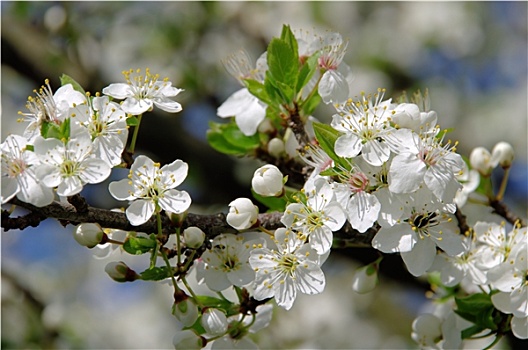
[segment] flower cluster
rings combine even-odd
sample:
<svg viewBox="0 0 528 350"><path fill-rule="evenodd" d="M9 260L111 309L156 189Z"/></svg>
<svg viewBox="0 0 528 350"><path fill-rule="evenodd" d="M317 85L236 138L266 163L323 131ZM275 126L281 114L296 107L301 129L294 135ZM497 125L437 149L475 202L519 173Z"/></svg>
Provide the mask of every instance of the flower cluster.
<svg viewBox="0 0 528 350"><path fill-rule="evenodd" d="M267 163L254 171L251 183L253 197L271 211L279 211L272 225L251 198L235 198L226 207L226 213L200 222L186 213L192 203L189 193L177 189L188 176L188 164L179 159L163 166L144 155L132 157L142 114L156 107L173 114L182 110L181 104L171 99L183 91L148 71L124 71L126 83L111 84L92 97L72 79L63 76L63 85L54 94L48 82L27 101L28 113L20 113L28 124L23 136L11 135L1 144L2 174L2 205L14 198L41 208L55 201L55 192L61 199L79 194L86 184L101 183L109 177L113 167L129 168L129 177L109 183L109 192L115 199L130 202L118 215L126 220L126 228L91 222L79 222L74 231L75 241L95 250L100 258L110 255L116 248L131 255L150 254L149 268L137 273L122 261L109 263L104 270L116 282L163 281L174 287L172 312L181 327L173 339L175 348L257 348L247 335L267 326L272 318L270 300L289 311L299 294L322 294L326 281L322 266L334 248L346 246L349 234L367 238L361 243L378 251L379 259L357 270L351 284L354 291L365 294L376 287L384 254L399 254L409 273L416 277L428 274L443 302L433 313L419 316L413 324L412 338L424 348L460 348L463 340L489 329L497 336L509 332L521 339L528 338L528 237L525 225L504 215L513 227L484 222L468 224L460 210L478 190L490 206L501 202L514 152L509 144L501 141L490 152L480 147L473 151L467 164L456 149L457 143L445 138L449 132L438 127L437 113L429 109L428 95L416 94L411 101L385 99L385 89L352 97L350 68L343 62L348 43L337 32L314 36L305 31L293 32L286 26L254 64L243 50L228 58L223 65L243 86L218 108L217 116L231 119L225 124L213 124L207 136L211 145L227 154L255 156ZM329 124L320 123L311 115L320 101L334 107ZM506 173L498 194L493 193L490 174L499 164ZM207 295L196 295L196 284L207 290ZM134 133L129 141L129 126L134 126ZM139 232L128 232L130 223ZM197 280L187 280L192 271Z"/></svg>
<svg viewBox="0 0 528 350"><path fill-rule="evenodd" d="M62 78L63 85L54 93L47 80L34 97L29 97L27 104L28 113L19 113L24 117L19 120L29 122L22 136L16 135L9 135L1 145L2 173L2 205L14 197L40 207L50 204L55 198L54 192L61 197L68 197L80 193L86 184L97 184L108 178L113 167L119 166L123 163L122 156L128 140L128 128L127 119L147 111L154 105L168 112L179 112L182 106L168 98L176 95L182 90L174 88L168 80L158 81L158 76L150 73L148 69L143 77L140 70L124 72L128 83L111 84L102 91L107 95L90 96L72 79L66 76ZM164 209L179 212L186 210L190 201L189 197L175 199L165 194L165 189L171 189L180 184L186 176L186 166L183 162L182 170L177 175L167 174L161 174L161 179L149 179L149 173L153 165L140 156L134 164L141 162L145 176L141 176L136 173L135 180L149 182L150 187L143 183L139 185L144 192L122 195L119 191L116 199L134 199L154 196L160 199L158 204ZM131 223L138 225L141 221L145 222L153 212L152 205L142 205L143 202L136 202L126 211L130 218L135 209L140 210L139 219L131 219ZM114 103L111 98L126 99L122 104ZM135 72L134 79L129 77Z"/></svg>

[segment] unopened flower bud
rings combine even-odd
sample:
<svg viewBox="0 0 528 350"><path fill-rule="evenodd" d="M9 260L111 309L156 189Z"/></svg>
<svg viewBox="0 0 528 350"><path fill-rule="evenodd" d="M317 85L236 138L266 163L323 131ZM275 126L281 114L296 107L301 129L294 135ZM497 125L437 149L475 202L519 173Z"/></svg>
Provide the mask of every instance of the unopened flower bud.
<svg viewBox="0 0 528 350"><path fill-rule="evenodd" d="M107 264L105 268L105 272L115 281L120 282L131 282L141 277L133 270L128 267L124 262L120 261L121 262L111 262Z"/></svg>
<svg viewBox="0 0 528 350"><path fill-rule="evenodd" d="M471 151L469 161L470 159L470 164L472 168L477 170L481 175L485 176L489 176L494 166L491 163L491 155L488 150L483 147L477 147Z"/></svg>
<svg viewBox="0 0 528 350"><path fill-rule="evenodd" d="M74 235L75 240L80 244L89 248L92 248L106 240L106 235L103 230L98 224L92 223L82 223L75 228Z"/></svg>
<svg viewBox="0 0 528 350"><path fill-rule="evenodd" d="M505 142L498 142L494 147L492 151L491 160L492 158L492 163L499 164L505 169L510 167L514 158L514 152L513 148L509 143Z"/></svg>
<svg viewBox="0 0 528 350"><path fill-rule="evenodd" d="M238 230L242 230L247 229L251 227L257 222L258 216L258 207L254 205L250 199L246 198L238 198L229 204L230 208L226 218L229 225Z"/></svg>
<svg viewBox="0 0 528 350"><path fill-rule="evenodd" d="M186 327L190 327L195 323L198 318L199 314L197 305L193 303L194 302L188 297L174 304L173 311L173 315Z"/></svg>
<svg viewBox="0 0 528 350"><path fill-rule="evenodd" d="M207 343L206 339L196 334L190 330L183 330L176 333L173 338L173 345L176 350L189 350L202 349Z"/></svg>
<svg viewBox="0 0 528 350"><path fill-rule="evenodd" d="M412 332L411 337L419 344L424 347L430 348L428 347L434 348L439 339L441 339L442 334L441 325L441 320L434 315L430 314L422 314L415 319L412 324Z"/></svg>
<svg viewBox="0 0 528 350"><path fill-rule="evenodd" d="M283 190L283 175L279 169L274 165L268 164L257 169L254 173L252 180L252 187L255 192L260 195L268 197L271 196L278 196L282 194Z"/></svg>
<svg viewBox="0 0 528 350"><path fill-rule="evenodd" d="M218 309L213 308L209 308L204 311L202 315L201 324L209 335L215 336L224 334L227 331L228 325L227 317L223 312Z"/></svg>
<svg viewBox="0 0 528 350"><path fill-rule="evenodd" d="M371 264L362 267L356 270L355 274L352 281L352 287L355 292L362 294L367 293L373 290L376 286L378 282L377 266Z"/></svg>
<svg viewBox="0 0 528 350"><path fill-rule="evenodd" d="M267 149L268 153L272 156L276 158L279 158L284 154L285 150L285 146L284 141L279 138L273 138L268 142Z"/></svg>
<svg viewBox="0 0 528 350"><path fill-rule="evenodd" d="M183 232L185 243L188 248L195 249L199 248L203 243L205 238L205 234L200 228L193 226L185 229Z"/></svg>

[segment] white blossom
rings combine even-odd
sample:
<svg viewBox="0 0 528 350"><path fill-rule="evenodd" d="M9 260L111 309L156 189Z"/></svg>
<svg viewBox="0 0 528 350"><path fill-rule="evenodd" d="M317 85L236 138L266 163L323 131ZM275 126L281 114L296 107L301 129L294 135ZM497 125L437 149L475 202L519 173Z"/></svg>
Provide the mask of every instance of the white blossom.
<svg viewBox="0 0 528 350"><path fill-rule="evenodd" d="M280 196L283 191L283 179L284 177L280 170L274 165L268 164L259 168L255 171L251 182L253 190L258 194L264 196Z"/></svg>
<svg viewBox="0 0 528 350"><path fill-rule="evenodd" d="M172 83L166 78L160 81L159 74L152 74L147 67L143 76L140 69L126 71L122 71L127 83L113 83L103 89L102 92L107 95L117 99L124 99L121 106L124 111L132 115L139 115L145 112L152 110L154 106L164 111L171 113L176 113L182 110L181 104L171 99L176 96L183 90L172 86Z"/></svg>
<svg viewBox="0 0 528 350"><path fill-rule="evenodd" d="M283 228L275 230L275 239L276 247L256 247L251 253L249 261L256 274L254 285L254 298L260 301L273 296L277 304L287 310L292 307L298 291L305 294L317 294L323 291L325 284L325 278L320 266L320 260L315 250L305 243L305 238L302 234L289 231Z"/></svg>
<svg viewBox="0 0 528 350"><path fill-rule="evenodd" d="M132 225L137 226L142 224L149 220L154 213L157 205L164 210L175 213L183 213L188 209L191 203L191 199L189 195L186 191L181 191L174 189L178 186L185 180L188 170L188 164L180 160L177 160L160 168L160 163L155 163L149 158L143 155L137 157L132 165L128 178L110 183L109 190L113 197L119 200L126 200L133 201L126 210L126 216Z"/></svg>
<svg viewBox="0 0 528 350"><path fill-rule="evenodd" d="M15 197L25 202L40 207L50 204L54 198L53 190L43 185L35 173L35 167L41 162L36 154L28 149L27 141L24 137L17 135L9 135L1 145L1 203L3 204Z"/></svg>
<svg viewBox="0 0 528 350"><path fill-rule="evenodd" d="M39 136L35 138L34 148L36 153L40 156L41 164L37 166L35 172L45 186L52 188L57 187L57 194L60 196L71 196L80 193L86 183L93 184L102 182L110 175L111 169L109 165L104 161L93 157L92 150L92 144L90 136L87 132L80 132L72 138L65 142L53 138L45 139Z"/></svg>
<svg viewBox="0 0 528 350"><path fill-rule="evenodd" d="M243 235L222 234L213 238L212 247L203 253L202 259L205 263L203 274L206 283L209 288L215 291L222 291L234 285L240 287L250 283L254 280L255 274L248 262L250 252L253 248L253 244L259 243L253 240L245 241Z"/></svg>

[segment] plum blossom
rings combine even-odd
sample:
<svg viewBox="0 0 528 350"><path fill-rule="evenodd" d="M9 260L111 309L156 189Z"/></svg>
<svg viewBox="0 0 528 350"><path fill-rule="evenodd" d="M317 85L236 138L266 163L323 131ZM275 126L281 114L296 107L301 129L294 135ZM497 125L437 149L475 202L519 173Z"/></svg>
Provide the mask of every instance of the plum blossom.
<svg viewBox="0 0 528 350"><path fill-rule="evenodd" d="M316 179L315 188L306 194L306 203L300 200L296 203L289 204L286 208L285 212L281 220L284 225L302 233L308 237L311 247L316 250L318 254L324 254L330 250L333 240L333 231L339 230L344 224L346 220L345 214L339 203L335 200L335 196L330 184L324 178Z"/></svg>
<svg viewBox="0 0 528 350"><path fill-rule="evenodd" d="M378 92L372 97L371 95L365 96L364 94L357 100L350 99L341 105L336 106L338 113L333 116L331 124L333 128L343 133L335 142L335 151L338 156L350 158L360 155L366 161L372 165L380 166L389 159L392 150L396 150L403 141L401 134L408 134L409 130L398 130L391 126L391 116L394 108L390 99L383 101L384 89L378 89Z"/></svg>
<svg viewBox="0 0 528 350"><path fill-rule="evenodd" d="M464 167L464 162L461 156L455 152L456 148L456 142L453 147L449 141L446 145L441 145L443 137L437 137L440 128L436 128L436 132L418 135L414 133L410 135L410 139L406 143L406 150L402 150L396 155L392 161L388 176L389 186L389 191L397 193L411 193L416 191L424 181L426 185L438 199L448 203L452 203L455 196L461 186L455 177Z"/></svg>
<svg viewBox="0 0 528 350"><path fill-rule="evenodd" d="M250 199L241 197L243 198L238 198L229 203L229 212L227 215L226 220L229 225L238 230L242 230L247 229L251 227L257 222L258 218L258 208Z"/></svg>
<svg viewBox="0 0 528 350"><path fill-rule="evenodd" d="M189 207L191 203L191 199L189 195L186 191L181 191L174 189L178 186L185 180L188 170L188 164L180 160L175 161L162 167L143 154L137 157L132 165L128 178L110 183L109 190L113 197L119 200L128 200L132 202L126 210L126 216L132 225L138 226L148 221L155 211L157 206L162 209L177 214L185 212Z"/></svg>
<svg viewBox="0 0 528 350"><path fill-rule="evenodd" d="M35 90L36 97L29 97L26 106L30 113L18 113L23 116L24 120L29 122L24 132L23 136L32 142L34 138L40 134L40 130L42 125L47 122L59 124L69 115L69 108L86 103L86 97L81 92L74 90L72 84L67 84L62 86L53 93L48 79L46 79L45 84L40 88L38 92Z"/></svg>
<svg viewBox="0 0 528 350"><path fill-rule="evenodd" d="M40 162L38 156L33 152L27 149L27 141L24 137L17 135L9 135L1 145L1 198L2 205L16 196L20 200L34 205L40 207L50 204L54 199L54 195L52 189L43 185L35 173L35 168Z"/></svg>
<svg viewBox="0 0 528 350"><path fill-rule="evenodd" d="M277 304L287 310L292 307L298 291L305 294L317 294L322 292L325 286L325 278L320 266L321 260L317 252L305 243L305 237L301 234L282 228L275 230L275 241L276 247L269 247L259 246L252 250L249 260L251 267L255 270L256 274L254 285L254 298L258 300L274 297Z"/></svg>
<svg viewBox="0 0 528 350"><path fill-rule="evenodd" d="M257 240L244 241L243 235L221 234L213 239L212 244L212 248L204 252L202 259L205 263L203 272L203 276L208 287L215 291L222 291L233 285L241 287L253 281L255 277L255 273L248 263L249 256L254 244L259 244Z"/></svg>
<svg viewBox="0 0 528 350"><path fill-rule="evenodd" d="M434 198L429 190L422 188L410 197L405 206L405 213L395 226L381 228L373 239L372 246L381 251L387 253L399 252L407 268L412 275L419 276L425 273L432 265L436 255L436 248L439 247L449 255L454 256L463 252L464 248L461 237L455 224L448 215L435 208Z"/></svg>
<svg viewBox="0 0 528 350"><path fill-rule="evenodd" d="M160 81L159 74L152 74L147 67L143 76L141 73L141 69L125 71L122 72L126 80L126 83L113 83L106 87L102 90L103 94L110 96L117 99L124 99L121 106L124 111L132 115L139 115L145 112L152 110L154 106L164 111L171 113L176 113L182 110L181 104L171 99L179 94L183 90L172 86L172 83L166 78Z"/></svg>
<svg viewBox="0 0 528 350"><path fill-rule="evenodd" d="M128 130L125 113L118 104L109 101L108 95L100 97L94 97L90 105L81 105L73 108L75 119L80 125L88 130L91 136L93 143L93 152L96 157L105 161L111 166L115 166L121 163L121 155L126 145L128 134Z"/></svg>
<svg viewBox="0 0 528 350"><path fill-rule="evenodd" d="M41 164L37 166L35 171L39 179L46 186L52 188L57 187L57 194L60 196L71 196L80 193L86 183L95 184L104 181L110 174L111 168L104 160L93 158L91 137L87 132L79 132L76 136L71 138L64 143L62 141L53 138L45 139L40 136L35 138L34 148L41 160Z"/></svg>
<svg viewBox="0 0 528 350"><path fill-rule="evenodd" d="M255 134L259 125L265 118L267 105L251 94L248 89L244 87L231 95L217 110L217 115L222 118L235 117L236 124L244 135L250 136ZM224 65L230 74L236 78L243 87L244 85L243 79L253 79L262 82L264 77L264 72L267 68L264 54L257 62L257 69L253 68L251 64L251 60L245 51L240 51L230 56L224 61Z"/></svg>

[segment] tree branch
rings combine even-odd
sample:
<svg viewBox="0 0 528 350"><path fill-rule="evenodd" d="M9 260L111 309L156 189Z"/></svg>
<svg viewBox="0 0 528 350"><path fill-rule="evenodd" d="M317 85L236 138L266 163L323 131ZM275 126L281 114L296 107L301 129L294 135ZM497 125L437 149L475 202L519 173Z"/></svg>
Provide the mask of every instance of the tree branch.
<svg viewBox="0 0 528 350"><path fill-rule="evenodd" d="M504 203L504 202L497 200L490 200L489 205L494 209L494 213L495 213L501 216L507 220L510 224L514 225L518 222L522 228L527 226L525 221L515 214L509 210L509 209Z"/></svg>
<svg viewBox="0 0 528 350"><path fill-rule="evenodd" d="M104 228L118 229L126 231L132 231L150 233L157 231L156 220L152 218L144 224L139 226L132 226L126 217L125 213L81 205L82 210L78 210L75 206L69 203L55 201L49 205L42 207L37 207L14 198L9 203L28 209L30 214L12 219L7 211L2 211L2 220L1 225L4 230L17 229L22 230L29 226L36 226L47 217L58 220L65 225L69 224L76 225L82 223L97 223ZM211 239L222 233L238 233L235 229L228 225L226 219L226 214L222 213L214 214L200 214L188 213L181 224L182 229L192 226L198 227L206 233L207 237ZM347 223L342 229L334 234L336 248L355 247L371 247L370 243L375 234L379 231L379 226L375 226L363 234L354 229ZM283 226L281 220L283 213L279 212L258 214L258 224L269 230L273 230ZM167 235L176 232L176 224L171 221L168 216L162 216L163 233ZM81 197L70 200L76 203L85 203Z"/></svg>

